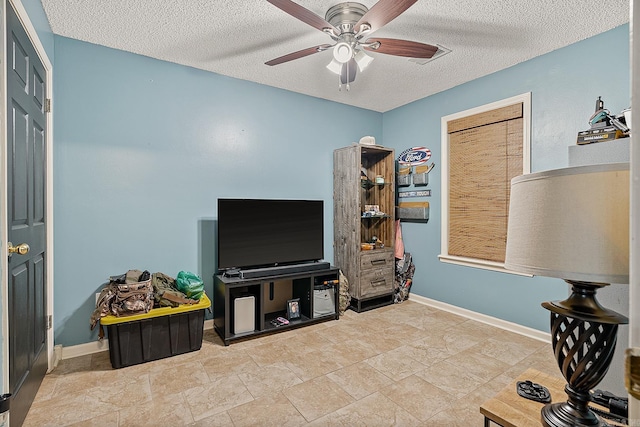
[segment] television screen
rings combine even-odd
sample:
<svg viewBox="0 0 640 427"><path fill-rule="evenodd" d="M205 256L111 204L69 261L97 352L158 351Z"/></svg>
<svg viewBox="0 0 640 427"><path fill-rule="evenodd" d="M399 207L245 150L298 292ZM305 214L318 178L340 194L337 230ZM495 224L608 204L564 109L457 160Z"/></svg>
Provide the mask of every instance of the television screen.
<svg viewBox="0 0 640 427"><path fill-rule="evenodd" d="M322 260L324 256L323 239L323 200L279 200L257 199L218 199L217 252L219 272L233 268L243 269L283 265Z"/></svg>

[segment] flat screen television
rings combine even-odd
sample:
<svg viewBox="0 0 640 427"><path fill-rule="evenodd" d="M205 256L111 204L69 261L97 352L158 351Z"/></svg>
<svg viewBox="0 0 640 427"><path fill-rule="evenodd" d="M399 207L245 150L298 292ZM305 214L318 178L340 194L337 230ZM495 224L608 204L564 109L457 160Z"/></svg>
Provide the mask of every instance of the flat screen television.
<svg viewBox="0 0 640 427"><path fill-rule="evenodd" d="M219 273L232 269L248 269L287 265L318 261L324 258L323 235L323 226L324 216L322 200L227 199L218 199L217 246L217 261Z"/></svg>

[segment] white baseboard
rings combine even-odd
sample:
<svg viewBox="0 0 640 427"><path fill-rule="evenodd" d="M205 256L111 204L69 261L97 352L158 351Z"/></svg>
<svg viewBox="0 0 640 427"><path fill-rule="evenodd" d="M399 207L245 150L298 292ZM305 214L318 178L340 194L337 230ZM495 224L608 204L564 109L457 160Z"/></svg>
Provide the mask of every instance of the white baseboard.
<svg viewBox="0 0 640 427"><path fill-rule="evenodd" d="M551 343L551 337L550 333L541 331L514 323L476 312L428 298L413 294L411 294L409 299L414 302L422 304L468 318L469 319L483 323L525 336L534 339L547 343Z"/></svg>
<svg viewBox="0 0 640 427"><path fill-rule="evenodd" d="M109 350L108 339L105 339L67 347L62 347L62 360L96 353ZM209 319L204 321L203 330L213 329L213 319Z"/></svg>
<svg viewBox="0 0 640 427"><path fill-rule="evenodd" d="M541 331L514 323L452 305L442 302L413 294L409 296L411 301L422 304L455 314L466 318L493 326L547 343L551 343L551 338L550 333ZM62 347L62 360L96 353L108 350L108 339L105 339L73 346ZM204 320L204 330L213 329L213 319Z"/></svg>

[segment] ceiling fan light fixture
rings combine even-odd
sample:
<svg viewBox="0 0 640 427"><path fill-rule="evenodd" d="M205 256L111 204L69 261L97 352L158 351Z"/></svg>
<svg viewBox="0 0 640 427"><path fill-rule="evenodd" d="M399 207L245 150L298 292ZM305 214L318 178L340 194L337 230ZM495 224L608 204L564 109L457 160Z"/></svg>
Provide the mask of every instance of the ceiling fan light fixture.
<svg viewBox="0 0 640 427"><path fill-rule="evenodd" d="M352 46L348 43L344 42L339 42L341 43L336 44L333 50L333 56L336 61L342 64L346 63L353 58L353 50Z"/></svg>
<svg viewBox="0 0 640 427"><path fill-rule="evenodd" d="M332 59L332 60L326 67L327 69L336 74L339 75L341 74L342 66L344 64L342 64L334 59Z"/></svg>
<svg viewBox="0 0 640 427"><path fill-rule="evenodd" d="M374 58L366 54L363 50L359 50L356 54L354 58L358 66L359 72L363 72L374 59Z"/></svg>

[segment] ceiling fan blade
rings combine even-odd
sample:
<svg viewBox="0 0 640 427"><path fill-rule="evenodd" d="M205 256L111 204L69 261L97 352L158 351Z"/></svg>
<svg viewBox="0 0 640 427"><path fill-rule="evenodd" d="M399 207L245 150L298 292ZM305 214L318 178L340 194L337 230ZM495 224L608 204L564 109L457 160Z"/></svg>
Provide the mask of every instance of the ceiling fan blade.
<svg viewBox="0 0 640 427"><path fill-rule="evenodd" d="M307 56L316 53L326 50L332 46L328 44L323 44L316 46L312 47L288 54L271 60L265 63L267 65L272 66L280 64Z"/></svg>
<svg viewBox="0 0 640 427"><path fill-rule="evenodd" d="M415 58L422 58L429 59L438 51L438 47L432 45L416 42L398 39L382 38L377 38L373 39L369 38L363 46L368 51L391 55Z"/></svg>
<svg viewBox="0 0 640 427"><path fill-rule="evenodd" d="M356 24L354 28L356 32L359 30L361 24L366 23L371 26L371 32L376 31L400 15L416 2L418 0L380 0L370 8L360 19Z"/></svg>
<svg viewBox="0 0 640 427"><path fill-rule="evenodd" d="M340 80L342 84L345 84L353 82L355 80L357 68L357 64L355 60L351 59L347 64L343 64L341 72Z"/></svg>
<svg viewBox="0 0 640 427"><path fill-rule="evenodd" d="M290 0L267 0L267 1L285 12L315 28L322 31L326 28L332 29L335 34L340 34L340 31L327 21L316 14L305 8Z"/></svg>

